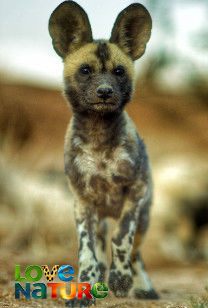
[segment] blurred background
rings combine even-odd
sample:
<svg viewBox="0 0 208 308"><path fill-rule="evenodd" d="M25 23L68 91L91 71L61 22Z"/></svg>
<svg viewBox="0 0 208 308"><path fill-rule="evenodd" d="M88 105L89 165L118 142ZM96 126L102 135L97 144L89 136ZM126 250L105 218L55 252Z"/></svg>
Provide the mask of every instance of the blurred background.
<svg viewBox="0 0 208 308"><path fill-rule="evenodd" d="M0 0L0 190L0 251L0 286L8 286L13 274L14 264L70 264L77 269L77 246L76 231L73 218L73 199L63 172L63 147L65 130L71 115L71 111L62 95L62 61L54 52L48 32L48 20L51 13L61 1L53 0L20 1ZM158 273L165 267L173 268L173 274L176 266L191 271L197 266L197 273L205 272L208 259L208 29L208 2L204 0L177 0L173 1L157 0L140 1L150 11L153 21L152 35L145 54L135 65L135 92L132 102L127 108L147 146L153 170L154 188L154 200L151 223L144 245L144 255L148 269L153 270L153 281L159 279ZM88 13L92 26L94 38L109 38L112 26L119 12L134 1L111 1L81 0L77 1ZM3 296L5 301L11 295L4 288ZM203 285L204 280L200 278Z"/></svg>

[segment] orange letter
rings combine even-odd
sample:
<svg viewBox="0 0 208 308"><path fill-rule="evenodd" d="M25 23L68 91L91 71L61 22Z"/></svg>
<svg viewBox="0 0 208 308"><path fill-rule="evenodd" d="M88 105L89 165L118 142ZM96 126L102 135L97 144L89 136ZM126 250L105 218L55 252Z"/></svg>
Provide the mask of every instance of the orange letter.
<svg viewBox="0 0 208 308"><path fill-rule="evenodd" d="M61 289L60 293L62 298L67 299L71 299L75 297L76 295L76 283L71 283L71 291L70 295L67 295L66 292L66 288L61 288Z"/></svg>
<svg viewBox="0 0 208 308"><path fill-rule="evenodd" d="M48 283L47 285L48 287L52 287L52 291L51 292L52 296L51 297L52 299L56 299L57 297L57 287L65 287L65 283Z"/></svg>

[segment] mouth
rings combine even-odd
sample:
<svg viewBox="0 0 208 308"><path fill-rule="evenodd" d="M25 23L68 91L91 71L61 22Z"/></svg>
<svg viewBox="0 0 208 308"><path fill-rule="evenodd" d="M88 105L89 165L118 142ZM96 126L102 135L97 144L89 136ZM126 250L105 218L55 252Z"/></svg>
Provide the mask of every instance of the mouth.
<svg viewBox="0 0 208 308"><path fill-rule="evenodd" d="M101 100L101 101L93 103L91 104L94 105L106 105L104 106L112 105L116 105L116 103L111 101L103 100Z"/></svg>
<svg viewBox="0 0 208 308"><path fill-rule="evenodd" d="M106 105L104 106L113 105L117 105L115 103L109 102L108 103L104 102L97 102L99 103L94 103L91 105Z"/></svg>
<svg viewBox="0 0 208 308"><path fill-rule="evenodd" d="M102 99L97 101L91 102L87 104L89 109L91 110L91 109L96 111L99 112L112 112L116 110L119 106L119 105L117 101L109 100L111 99L107 100Z"/></svg>

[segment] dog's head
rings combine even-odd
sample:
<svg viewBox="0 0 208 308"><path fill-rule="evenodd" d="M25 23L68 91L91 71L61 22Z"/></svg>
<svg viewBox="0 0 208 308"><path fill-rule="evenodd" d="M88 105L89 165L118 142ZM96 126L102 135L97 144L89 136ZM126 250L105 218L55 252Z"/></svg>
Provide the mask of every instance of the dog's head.
<svg viewBox="0 0 208 308"><path fill-rule="evenodd" d="M64 74L65 94L73 109L77 111L94 111L102 113L107 113L122 110L126 103L130 101L132 91L133 79L133 61L142 56L145 51L146 45L150 37L152 23L150 15L143 5L136 3L129 6L120 13L117 18L113 27L110 40L93 40L91 28L87 14L78 4L73 1L65 1L58 6L51 15L49 22L49 32L52 38L54 48L58 55L62 57L64 62Z"/></svg>

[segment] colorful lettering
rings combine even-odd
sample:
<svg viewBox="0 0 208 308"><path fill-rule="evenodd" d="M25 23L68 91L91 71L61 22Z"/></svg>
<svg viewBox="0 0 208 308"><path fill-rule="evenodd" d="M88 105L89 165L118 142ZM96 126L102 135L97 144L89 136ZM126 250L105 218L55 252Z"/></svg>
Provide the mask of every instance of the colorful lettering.
<svg viewBox="0 0 208 308"><path fill-rule="evenodd" d="M78 283L78 293L77 298L79 299L83 299L83 292L86 295L87 299L92 299L92 295L90 293L91 289L91 285L88 283ZM85 288L83 291L84 286Z"/></svg>
<svg viewBox="0 0 208 308"><path fill-rule="evenodd" d="M69 275L74 274L74 271L72 267L68 265L63 265L59 268L58 273L58 275L59 279L63 281L67 281L67 282L72 280L75 277L73 276L66 277L63 275Z"/></svg>
<svg viewBox="0 0 208 308"><path fill-rule="evenodd" d="M32 297L35 299L45 299L47 296L47 292L46 285L43 283L36 283L32 285L35 287L41 287L38 289L36 289L32 291ZM38 293L41 293L39 296Z"/></svg>
<svg viewBox="0 0 208 308"><path fill-rule="evenodd" d="M62 298L65 299L71 299L75 297L76 295L76 283L72 283L70 284L71 286L71 291L70 295L67 295L66 292L66 288L61 288L60 293Z"/></svg>
<svg viewBox="0 0 208 308"><path fill-rule="evenodd" d="M39 266L35 265L32 265L28 267L27 268L25 272L25 275L27 279L27 280L35 282L35 281L39 281L42 277L42 270ZM31 272L34 270L36 270L37 274L36 272L36 277L32 277L31 274Z"/></svg>
<svg viewBox="0 0 208 308"><path fill-rule="evenodd" d="M26 283L26 289L22 289L24 288L19 284L21 283L15 283L15 299L19 299L20 297L20 292L24 295L26 299L30 299L30 283Z"/></svg>
<svg viewBox="0 0 208 308"><path fill-rule="evenodd" d="M93 286L91 291L92 295L96 298L104 298L108 295L107 291L108 293L108 287L103 283L95 283Z"/></svg>

